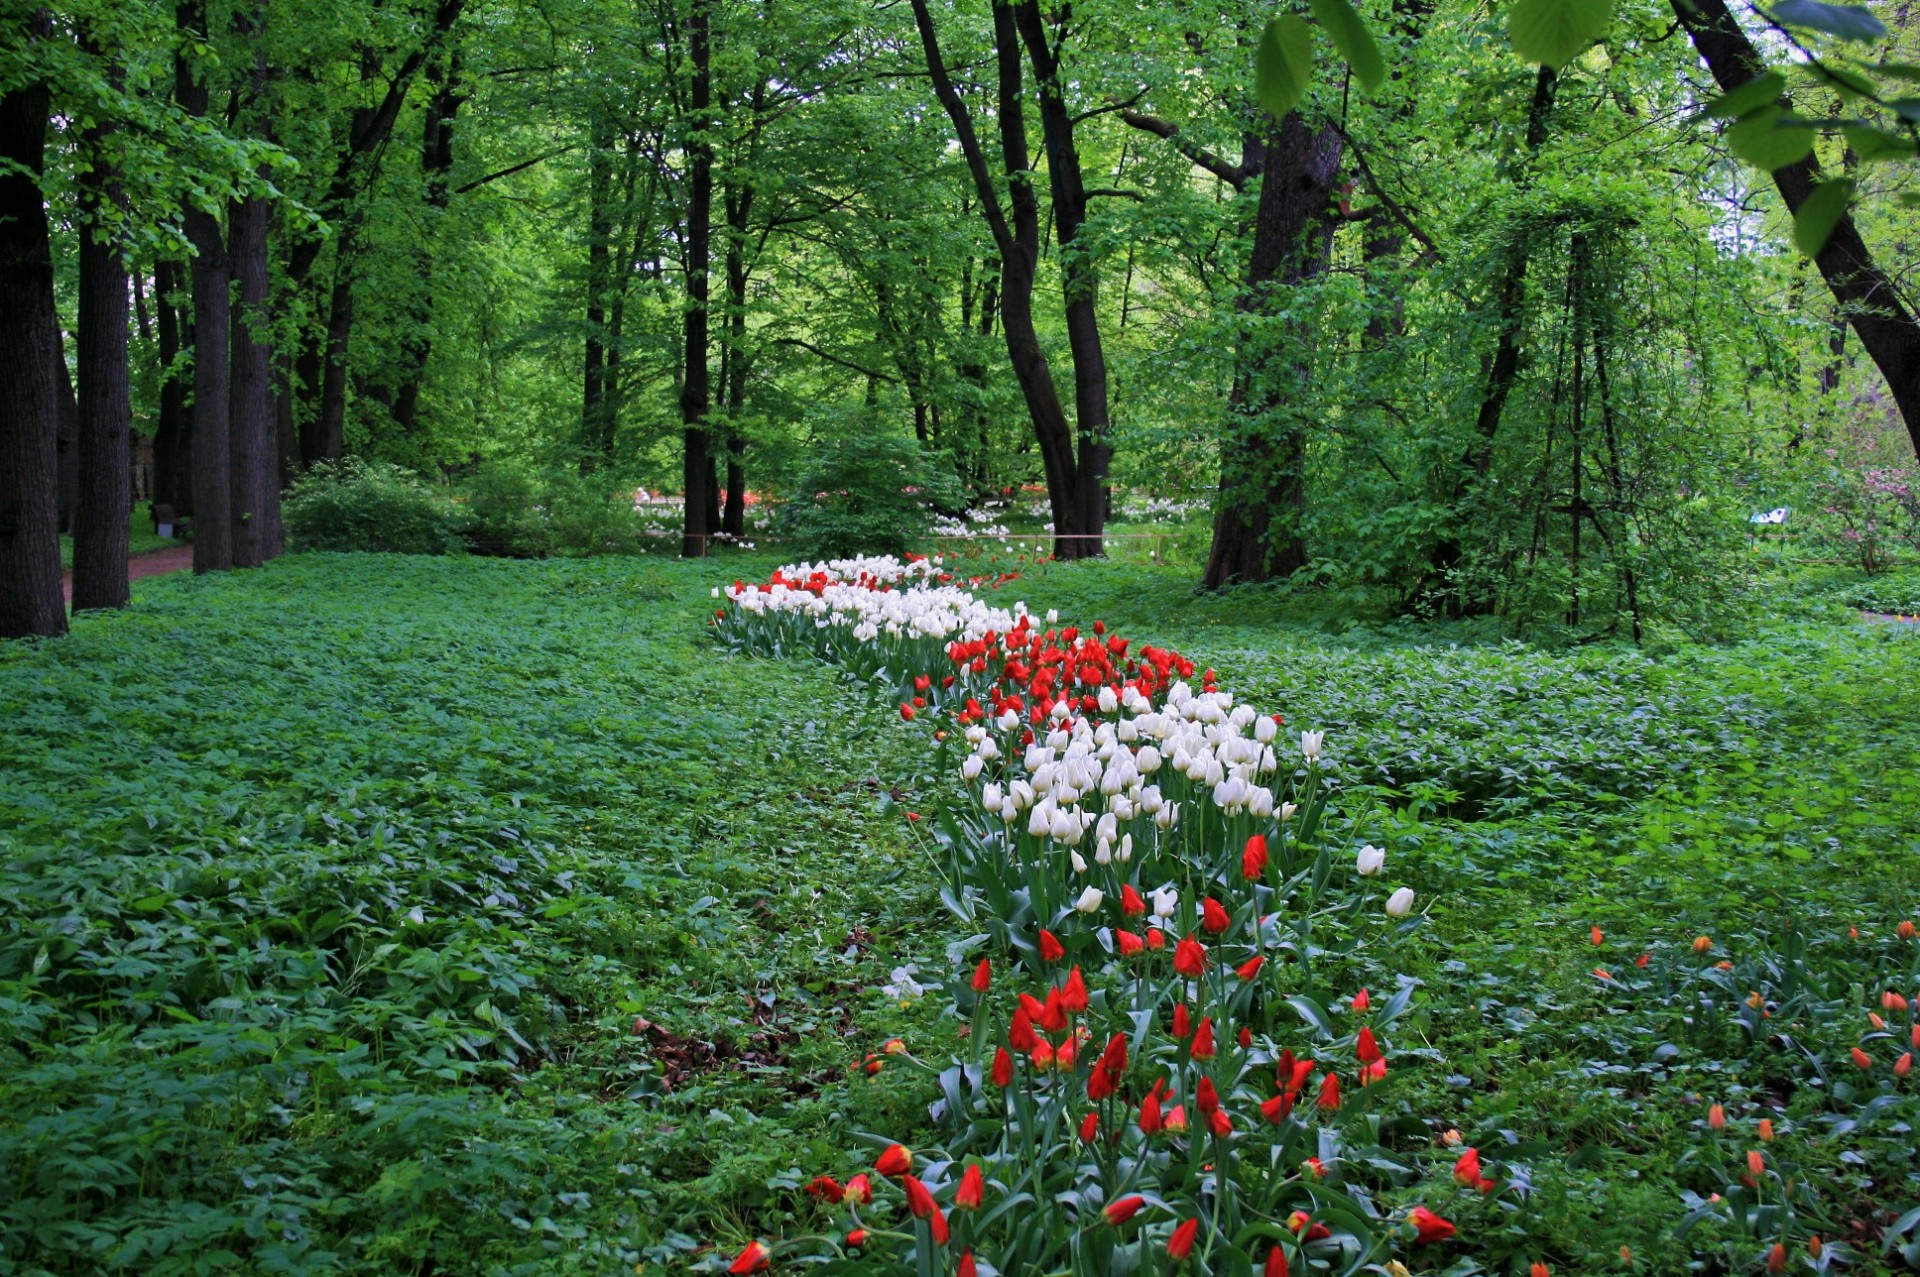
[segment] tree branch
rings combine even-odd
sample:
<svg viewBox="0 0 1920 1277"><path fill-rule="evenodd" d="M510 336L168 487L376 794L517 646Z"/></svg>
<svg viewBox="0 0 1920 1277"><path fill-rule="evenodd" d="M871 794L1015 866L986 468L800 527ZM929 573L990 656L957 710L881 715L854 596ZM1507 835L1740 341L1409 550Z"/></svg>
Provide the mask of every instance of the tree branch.
<svg viewBox="0 0 1920 1277"><path fill-rule="evenodd" d="M1435 243L1411 218L1409 214L1391 196L1370 169L1362 150L1346 130L1337 123L1333 125L1353 155L1362 177L1390 215L1404 227L1434 261L1444 260L1444 256Z"/></svg>
<svg viewBox="0 0 1920 1277"><path fill-rule="evenodd" d="M489 174L454 188L453 194L466 194L484 185L514 174L579 148L575 146L568 146L543 154Z"/></svg>
<svg viewBox="0 0 1920 1277"><path fill-rule="evenodd" d="M788 337L774 338L770 344L793 346L806 350L829 362L846 368L871 378L898 384L898 378L882 372L864 367L849 360L835 355L801 339Z"/></svg>
<svg viewBox="0 0 1920 1277"><path fill-rule="evenodd" d="M1167 141L1180 153L1197 166L1211 173L1237 190L1241 190L1250 174L1244 166L1230 164L1184 137L1177 126L1165 120L1121 107L1120 113L1122 120L1134 128L1148 132Z"/></svg>

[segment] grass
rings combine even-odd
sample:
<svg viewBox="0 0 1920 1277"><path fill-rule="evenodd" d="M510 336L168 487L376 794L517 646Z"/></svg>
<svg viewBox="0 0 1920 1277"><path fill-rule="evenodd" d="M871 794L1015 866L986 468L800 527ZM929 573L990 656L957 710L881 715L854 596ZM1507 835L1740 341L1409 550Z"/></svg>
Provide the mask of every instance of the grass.
<svg viewBox="0 0 1920 1277"><path fill-rule="evenodd" d="M916 1131L931 1096L904 1070L867 1078L856 1066L890 1032L939 1043L938 995L903 1007L879 991L899 963L939 979L949 935L902 811L944 801L923 734L821 666L723 659L701 637L709 584L771 568L767 554L689 565L651 557L533 562L302 554L253 573L140 582L129 613L79 619L70 639L0 653L0 1100L0 1266L20 1271L611 1272L712 1263L704 1245L810 1227L797 1184L862 1130ZM1420 1111L1528 1168L1535 1190L1521 1211L1458 1200L1460 1275L1548 1255L1559 1272L1640 1271L1739 1271L1754 1252L1717 1219L1676 1234L1692 1203L1721 1188L1703 1125L1705 1100L1724 1099L1739 1124L1772 1112L1827 1238L1851 1244L1855 1271L1884 1271L1879 1234L1920 1192L1908 1107L1862 1117L1803 1064L1845 1052L1878 961L1846 950L1848 926L1878 955L1909 911L1920 831L1920 635L1816 619L1781 622L1730 646L1544 651L1462 629L1351 623L1337 601L1262 592L1195 596L1189 576L1126 563L1035 568L1009 589L1032 604L1184 651L1253 703L1329 732L1347 833L1381 844L1430 917L1400 968L1422 981L1424 1048L1402 1066ZM1832 978L1752 1040L1684 957L1696 933L1731 957L1791 953L1790 930Z"/></svg>

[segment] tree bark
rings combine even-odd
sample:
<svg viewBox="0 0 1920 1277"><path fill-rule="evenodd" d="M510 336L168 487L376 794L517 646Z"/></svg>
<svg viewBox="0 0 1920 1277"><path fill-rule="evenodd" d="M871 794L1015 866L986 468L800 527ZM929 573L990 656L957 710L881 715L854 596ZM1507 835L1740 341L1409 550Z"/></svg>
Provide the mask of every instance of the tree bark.
<svg viewBox="0 0 1920 1277"><path fill-rule="evenodd" d="M1001 273L999 297L1002 333L1042 456L1054 525L1054 556L1072 557L1081 510L1073 435L1034 323L1032 301L1040 244L1038 208L1027 147L1022 99L1023 72L1020 43L1011 8L997 3L993 10L998 78L997 113L1009 208L1004 210L969 111L951 80L926 0L911 0L934 92L952 122L1000 259Z"/></svg>
<svg viewBox="0 0 1920 1277"><path fill-rule="evenodd" d="M1037 0L1023 0L1011 9L1036 80L1061 268L1065 320L1074 377L1077 455L1074 485L1076 534L1063 558L1101 557L1107 497L1107 477L1112 455L1108 373L1097 313L1098 269L1090 254L1077 241L1087 218L1087 195L1071 117L1061 88L1056 46L1049 43Z"/></svg>
<svg viewBox="0 0 1920 1277"><path fill-rule="evenodd" d="M1287 357L1272 348L1274 337L1251 325L1242 335L1230 408L1243 424L1223 450L1220 494L1202 586L1213 590L1235 582L1257 582L1289 576L1309 562L1301 525L1306 507L1306 430L1302 409L1310 368L1298 352ZM1261 177L1246 286L1235 304L1246 315L1270 313L1282 289L1296 287L1324 274L1329 262L1336 215L1335 188L1343 152L1339 132L1330 124L1311 129L1297 113L1290 113L1263 138L1248 138L1240 170ZM1305 338L1296 328L1288 337Z"/></svg>
<svg viewBox="0 0 1920 1277"><path fill-rule="evenodd" d="M680 406L683 428L683 557L703 557L707 554L710 513L707 504L712 463L707 418L711 404L709 372L709 294L713 145L709 134L712 86L709 20L712 0L692 0L687 29L691 74L689 123L690 135L684 144L689 161L685 276L688 301L683 321L684 369Z"/></svg>
<svg viewBox="0 0 1920 1277"><path fill-rule="evenodd" d="M1920 457L1920 328L1895 282L1876 264L1850 215L1842 215L1815 261L1832 294L1886 382L1905 423L1915 455ZM1723 0L1672 0L1672 8L1723 93L1738 87L1766 70L1764 61ZM1773 181L1789 211L1796 214L1824 176L1818 162L1811 156L1773 171Z"/></svg>
<svg viewBox="0 0 1920 1277"><path fill-rule="evenodd" d="M75 512L71 603L74 610L122 608L128 601L128 558L131 491L127 270L103 209L121 202L116 174L101 152L107 128L89 128L82 144L92 161L80 176L78 348L79 496Z"/></svg>
<svg viewBox="0 0 1920 1277"><path fill-rule="evenodd" d="M230 274L225 241L218 219L210 211L190 203L184 213L184 230L196 253L191 268L194 319L192 486L194 505L193 567L196 573L229 570L233 567L228 345L230 316ZM205 116L208 109L208 88L182 55L176 61L176 98L188 115ZM187 0L176 8L182 33L204 33L204 10L200 4Z"/></svg>
<svg viewBox="0 0 1920 1277"><path fill-rule="evenodd" d="M54 363L58 325L54 301L51 250L44 201L38 180L43 171L50 94L44 82L30 82L0 96L0 199L0 330L0 638L60 635L66 633L57 525L57 438L59 405ZM42 12L25 23L30 42L50 36L50 23Z"/></svg>
<svg viewBox="0 0 1920 1277"><path fill-rule="evenodd" d="M411 437L418 429L420 399L432 347L433 292L432 281L436 244L441 222L450 202L455 118L467 99L460 83L459 61L456 55L447 71L437 79L425 113L421 159L425 205L429 214L423 242L415 250L420 290L403 348L406 372L395 398L393 414L404 435Z"/></svg>
<svg viewBox="0 0 1920 1277"><path fill-rule="evenodd" d="M228 211L232 270L237 283L237 304L232 318L230 407L231 493L234 516L234 566L254 567L282 553L284 534L280 519L278 433L272 391L267 234L269 210L265 198L253 197L232 201Z"/></svg>
<svg viewBox="0 0 1920 1277"><path fill-rule="evenodd" d="M180 309L176 303L182 270L176 262L161 259L154 266L154 298L161 377L154 444L154 475L152 505L170 507L176 518L191 515L191 423L187 405L187 385L179 364L183 349L192 345L190 326L184 335Z"/></svg>
<svg viewBox="0 0 1920 1277"><path fill-rule="evenodd" d="M583 378L580 470L586 475L611 458L612 434L607 419L606 375L607 353L607 296L611 288L614 190L613 167L614 131L606 104L596 104L592 123L589 159L588 263Z"/></svg>

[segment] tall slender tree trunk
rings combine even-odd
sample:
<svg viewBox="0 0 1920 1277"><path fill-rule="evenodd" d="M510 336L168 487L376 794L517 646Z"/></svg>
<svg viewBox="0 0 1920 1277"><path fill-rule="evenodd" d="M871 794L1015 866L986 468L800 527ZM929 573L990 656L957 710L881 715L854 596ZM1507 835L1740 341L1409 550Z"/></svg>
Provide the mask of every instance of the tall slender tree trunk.
<svg viewBox="0 0 1920 1277"><path fill-rule="evenodd" d="M747 289L749 273L745 255L745 237L754 194L751 186L729 193L727 200L728 235L725 251L725 269L727 288L727 346L723 389L727 414L725 503L720 532L736 539L745 533L744 510L746 485L744 467L745 440L740 428L749 371L747 353Z"/></svg>
<svg viewBox="0 0 1920 1277"><path fill-rule="evenodd" d="M1056 45L1051 43L1036 0L1024 0L1010 7L1035 76L1061 267L1064 311L1075 386L1076 461L1073 488L1075 534L1066 543L1066 559L1102 556L1108 473L1112 455L1108 375L1097 311L1098 268L1078 236L1086 221L1088 203L1072 119L1061 87Z"/></svg>
<svg viewBox="0 0 1920 1277"><path fill-rule="evenodd" d="M192 488L195 509L193 563L195 573L230 570L233 565L228 345L230 316L230 275L225 239L216 216L191 202L184 214L184 229L195 254L191 267L194 318ZM206 116L209 96L207 87L182 55L176 65L176 99L189 115ZM182 33L204 38L204 7L189 0L176 8Z"/></svg>
<svg viewBox="0 0 1920 1277"><path fill-rule="evenodd" d="M1054 556L1071 557L1079 522L1078 474L1072 432L1035 325L1032 300L1040 247L1038 208L1025 132L1021 46L1012 10L1004 3L993 8L997 77L996 111L1009 208L1003 210L998 189L968 111L946 68L927 0L911 0L934 92L952 122L999 256L1001 268L999 298L1002 334L1041 454L1054 521Z"/></svg>
<svg viewBox="0 0 1920 1277"><path fill-rule="evenodd" d="M1915 455L1920 457L1920 326L1897 284L1874 260L1850 215L1842 215L1815 261L1832 294L1887 383L1906 426ZM1739 87L1765 71L1765 63L1723 0L1672 0L1672 9L1723 92ZM1773 171L1773 181L1789 211L1797 213L1824 176L1819 163L1811 156Z"/></svg>
<svg viewBox="0 0 1920 1277"><path fill-rule="evenodd" d="M438 76L425 113L421 161L425 206L429 213L422 242L415 247L416 268L419 278L419 294L402 348L405 371L394 402L393 415L403 434L410 437L418 430L420 399L431 354L434 301L432 282L440 226L450 202L456 115L467 99L460 83L460 63L456 55L445 72Z"/></svg>
<svg viewBox="0 0 1920 1277"><path fill-rule="evenodd" d="M119 245L108 237L111 225L102 210L121 201L116 173L100 153L108 130L98 127L88 130L82 147L94 157L80 178L78 347L79 495L75 513L72 604L74 610L120 608L128 602L128 558L131 488L127 273Z"/></svg>
<svg viewBox="0 0 1920 1277"><path fill-rule="evenodd" d="M253 197L231 202L229 212L230 257L237 286L231 345L231 497L235 519L233 555L235 567L255 567L282 553L284 536L280 518L279 445L272 390L267 234L269 211L265 198Z"/></svg>
<svg viewBox="0 0 1920 1277"><path fill-rule="evenodd" d="M179 365L183 351L192 345L190 324L184 325L176 297L181 285L182 268L175 261L159 260L154 267L154 296L159 361L161 372L153 450L154 454L153 505L170 507L177 519L192 514L191 481L191 422L187 404L187 377Z"/></svg>
<svg viewBox="0 0 1920 1277"><path fill-rule="evenodd" d="M709 295L713 146L710 134L712 95L710 33L711 0L692 0L687 29L691 74L689 124L691 134L684 144L689 161L685 276L688 301L683 321L684 367L680 405L683 428L683 557L704 557L707 552L710 514L708 501L712 463L707 419L711 404L709 373Z"/></svg>
<svg viewBox="0 0 1920 1277"><path fill-rule="evenodd" d="M347 388L352 335L355 318L355 273L358 257L357 218L341 230L327 315L319 394L315 412L315 446L306 460L339 460L345 453L344 441Z"/></svg>
<svg viewBox="0 0 1920 1277"><path fill-rule="evenodd" d="M0 197L0 317L0 638L59 635L66 632L57 525L57 438L59 406L54 365L57 331L51 252L45 205L38 181L42 173L50 100L45 82L31 82L0 95ZM51 24L43 11L25 21L28 40L48 39Z"/></svg>
<svg viewBox="0 0 1920 1277"><path fill-rule="evenodd" d="M589 175L588 260L583 379L580 469L585 475L610 458L612 435L606 420L607 300L613 275L612 262L614 184L613 173L615 135L608 106L596 104L590 131Z"/></svg>
<svg viewBox="0 0 1920 1277"><path fill-rule="evenodd" d="M66 535L72 533L74 516L79 497L80 477L79 452L80 417L77 397L66 356L65 333L56 325L54 367L56 374L56 388L59 398L59 423L56 449L58 496L57 518L60 533Z"/></svg>

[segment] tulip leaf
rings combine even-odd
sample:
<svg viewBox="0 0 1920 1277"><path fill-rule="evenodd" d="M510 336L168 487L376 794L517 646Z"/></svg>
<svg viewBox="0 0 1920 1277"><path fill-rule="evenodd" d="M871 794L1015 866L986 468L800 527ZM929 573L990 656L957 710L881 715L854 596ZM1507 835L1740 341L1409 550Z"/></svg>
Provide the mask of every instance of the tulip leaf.
<svg viewBox="0 0 1920 1277"><path fill-rule="evenodd" d="M1509 11L1508 24L1510 40L1516 52L1527 61L1545 65L1557 70L1578 57L1603 36L1612 21L1613 0L1517 0Z"/></svg>
<svg viewBox="0 0 1920 1277"><path fill-rule="evenodd" d="M1287 1002L1315 1029L1318 1039L1331 1040L1337 1037L1328 1012L1323 1004L1306 994L1288 995Z"/></svg>
<svg viewBox="0 0 1920 1277"><path fill-rule="evenodd" d="M1361 16L1348 0L1309 0L1310 8L1335 48L1369 92L1377 90L1386 77L1383 59L1377 44Z"/></svg>
<svg viewBox="0 0 1920 1277"><path fill-rule="evenodd" d="M1768 71L1713 100L1704 111L1709 118L1737 118L1764 107L1776 104L1786 87L1785 77L1776 72Z"/></svg>
<svg viewBox="0 0 1920 1277"><path fill-rule="evenodd" d="M1303 19L1293 15L1283 15L1270 20L1261 35L1256 54L1255 79L1256 97L1262 107L1277 120L1284 118L1303 100L1311 81L1313 58L1311 32Z"/></svg>
<svg viewBox="0 0 1920 1277"><path fill-rule="evenodd" d="M1825 4L1817 0L1781 0L1772 9L1769 17L1783 25L1817 31L1848 41L1868 42L1886 38L1887 28L1866 6Z"/></svg>
<svg viewBox="0 0 1920 1277"><path fill-rule="evenodd" d="M1809 257L1816 256L1827 242L1846 210L1854 192L1855 184L1852 179L1842 178L1820 183L1795 212L1793 237L1796 248Z"/></svg>

